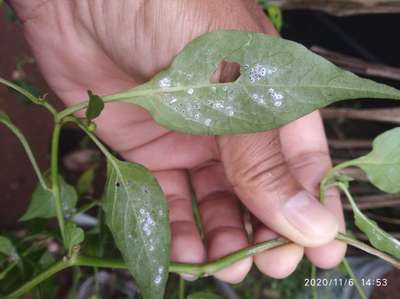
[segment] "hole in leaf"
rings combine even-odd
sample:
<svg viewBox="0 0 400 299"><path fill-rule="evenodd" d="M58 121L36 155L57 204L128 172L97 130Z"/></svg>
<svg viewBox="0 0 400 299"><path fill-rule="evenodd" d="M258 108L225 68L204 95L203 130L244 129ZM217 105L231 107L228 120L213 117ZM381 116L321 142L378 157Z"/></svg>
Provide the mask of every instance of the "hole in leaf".
<svg viewBox="0 0 400 299"><path fill-rule="evenodd" d="M120 187L120 183L118 181L116 184L116 187Z"/></svg>
<svg viewBox="0 0 400 299"><path fill-rule="evenodd" d="M218 66L214 73L213 74L210 79L210 83L224 83L235 82L240 76L240 64L236 62L223 60Z"/></svg>

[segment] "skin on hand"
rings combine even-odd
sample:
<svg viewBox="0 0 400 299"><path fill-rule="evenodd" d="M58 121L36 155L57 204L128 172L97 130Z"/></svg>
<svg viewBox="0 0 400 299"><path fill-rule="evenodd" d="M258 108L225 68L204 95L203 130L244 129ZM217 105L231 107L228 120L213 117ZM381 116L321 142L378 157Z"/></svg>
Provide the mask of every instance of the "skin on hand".
<svg viewBox="0 0 400 299"><path fill-rule="evenodd" d="M268 251L236 263L216 274L218 278L230 282L238 282L244 278L253 261L263 273L277 278L287 277L294 270L304 254L316 265L323 268L333 267L343 258L345 245L333 240L338 230L344 230L343 214L338 194L334 192L327 196L326 207L319 204L316 197L320 179L331 166L325 135L319 113L315 112L277 130L254 134L228 135L219 137L195 136L169 131L155 123L143 108L123 103L108 104L97 122L97 135L126 159L140 163L152 170L168 199L172 237L171 254L174 261L195 263L217 258L249 245L249 238L244 228L242 204L248 208L254 219L253 242L260 242L281 234L297 243ZM254 0L177 0L173 1L151 0L90 1L72 0L13 0L13 4L24 23L24 31L43 74L52 88L68 106L86 99L86 90L90 89L101 95L109 94L141 84L169 65L174 56L192 39L206 32L221 29L233 29L277 34ZM205 237L204 241L200 238L192 213L190 184L194 188L198 201Z"/></svg>

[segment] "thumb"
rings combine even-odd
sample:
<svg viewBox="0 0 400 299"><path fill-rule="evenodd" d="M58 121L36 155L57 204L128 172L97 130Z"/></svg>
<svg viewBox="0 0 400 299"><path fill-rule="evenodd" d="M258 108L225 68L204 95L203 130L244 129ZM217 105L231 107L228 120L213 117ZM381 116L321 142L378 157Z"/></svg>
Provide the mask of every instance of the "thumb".
<svg viewBox="0 0 400 299"><path fill-rule="evenodd" d="M236 193L247 208L263 223L272 230L303 246L312 247L323 245L334 239L338 231L339 224L334 215L327 209L311 194L302 188L290 172L281 150L278 131L272 131L254 134L221 136L218 140L222 161L227 176L233 186Z"/></svg>

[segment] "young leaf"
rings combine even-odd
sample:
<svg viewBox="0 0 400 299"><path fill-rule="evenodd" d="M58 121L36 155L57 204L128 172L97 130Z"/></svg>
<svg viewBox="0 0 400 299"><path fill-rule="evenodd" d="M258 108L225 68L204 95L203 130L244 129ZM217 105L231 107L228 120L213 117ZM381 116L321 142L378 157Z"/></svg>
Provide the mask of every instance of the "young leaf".
<svg viewBox="0 0 400 299"><path fill-rule="evenodd" d="M376 222L370 219L363 214L358 208L349 192L346 188L342 188L346 195L352 207L353 212L356 226L363 232L367 235L369 241L374 247L391 255L399 259L400 259L400 241L396 239L386 232L380 228Z"/></svg>
<svg viewBox="0 0 400 299"><path fill-rule="evenodd" d="M218 31L206 34L194 40L180 52L169 68L161 72L148 82L135 88L103 98L108 101L122 100L142 106L148 111L158 123L169 129L195 134L220 134L264 131L279 127L315 110L339 100L361 98L383 98L400 99L400 91L388 86L360 78L349 72L340 69L328 61L294 42L258 33L251 33L235 31ZM222 61L232 61L240 64L240 76L235 82L219 83L211 83L210 79Z"/></svg>
<svg viewBox="0 0 400 299"><path fill-rule="evenodd" d="M55 201L53 191L45 190L42 185L38 184L32 196L32 199L26 212L20 219L22 221L27 221L36 218L47 218L56 217ZM74 208L76 204L78 199L77 194L73 186L66 183L64 179L60 175L60 182L61 198L63 205L63 207L66 213L71 212Z"/></svg>
<svg viewBox="0 0 400 299"><path fill-rule="evenodd" d="M383 191L389 193L396 193L400 192L400 127L387 131L377 137L373 142L373 149L369 154L346 163L347 164L360 167L361 169L365 171L371 183Z"/></svg>
<svg viewBox="0 0 400 299"><path fill-rule="evenodd" d="M104 209L106 214L106 221L114 237L116 244L136 281L144 299L162 299L168 275L170 236L167 205L163 193L156 180L147 169L140 165L121 161L110 157L108 161Z"/></svg>
<svg viewBox="0 0 400 299"><path fill-rule="evenodd" d="M71 253L74 246L79 244L83 242L84 240L84 231L74 223L70 222L67 222L65 228L65 245L68 250L69 253Z"/></svg>
<svg viewBox="0 0 400 299"><path fill-rule="evenodd" d="M1 236L0 237L0 253L10 257L17 258L18 256L17 252L15 248L9 239L5 237Z"/></svg>
<svg viewBox="0 0 400 299"><path fill-rule="evenodd" d="M89 90L88 92L89 98L89 102L88 107L86 111L86 118L90 121L98 117L101 113L104 107L104 105L103 100L99 96L92 93L93 92Z"/></svg>
<svg viewBox="0 0 400 299"><path fill-rule="evenodd" d="M223 298L213 293L207 292L198 292L193 294L192 294L187 297L187 299L221 299Z"/></svg>

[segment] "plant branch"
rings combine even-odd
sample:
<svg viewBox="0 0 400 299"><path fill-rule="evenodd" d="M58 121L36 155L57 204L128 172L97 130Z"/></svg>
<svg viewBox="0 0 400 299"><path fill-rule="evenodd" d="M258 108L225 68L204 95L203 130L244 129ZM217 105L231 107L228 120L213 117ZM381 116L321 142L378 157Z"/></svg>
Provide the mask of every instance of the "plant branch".
<svg viewBox="0 0 400 299"><path fill-rule="evenodd" d="M2 78L0 78L0 84L6 85L8 87L13 89L19 93L23 95L35 104L42 106L48 110L53 116L57 116L57 112L55 108L46 101L44 99L35 97L35 96L26 90L15 84L9 81Z"/></svg>
<svg viewBox="0 0 400 299"><path fill-rule="evenodd" d="M59 178L59 149L60 135L62 123L56 122L53 130L51 150L51 171L52 191L54 196L56 213L60 230L61 235L64 245L65 243L65 224L61 194Z"/></svg>
<svg viewBox="0 0 400 299"><path fill-rule="evenodd" d="M270 249L285 245L291 242L283 238L278 238L272 240L266 241L235 252L230 255L202 264L176 263L170 263L169 272L181 274L190 274L198 277L211 275L216 272L238 261ZM22 286L16 291L7 297L7 299L16 298L28 292L36 286L54 274L70 267L82 266L100 268L123 269L127 269L127 266L123 260L119 259L108 259L95 257L79 256L73 256L70 258L65 258L40 274L33 279ZM344 234L339 233L336 238L338 240L376 256L390 263L395 267L400 269L400 262L397 260L367 245Z"/></svg>
<svg viewBox="0 0 400 299"><path fill-rule="evenodd" d="M9 129L10 129L13 134L18 138L22 145L28 157L40 183L44 190L50 190L50 189L47 185L45 180L40 169L33 153L31 149L27 140L21 131L15 126L11 123L7 122L1 122Z"/></svg>
<svg viewBox="0 0 400 299"><path fill-rule="evenodd" d="M342 264L343 264L347 272L353 281L356 288L361 299L366 299L368 298L365 293L363 288L361 286L358 279L353 272L352 268L351 267L346 258L343 258Z"/></svg>

